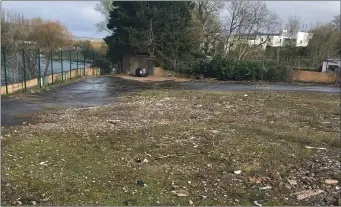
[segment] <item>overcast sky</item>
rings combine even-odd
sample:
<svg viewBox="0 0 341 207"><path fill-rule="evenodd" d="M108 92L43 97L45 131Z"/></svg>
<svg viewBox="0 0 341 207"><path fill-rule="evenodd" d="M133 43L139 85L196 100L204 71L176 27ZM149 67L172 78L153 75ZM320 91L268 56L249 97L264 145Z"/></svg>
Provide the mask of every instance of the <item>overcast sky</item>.
<svg viewBox="0 0 341 207"><path fill-rule="evenodd" d="M2 1L2 8L7 10L14 11L21 13L27 18L40 17L46 20L58 20L70 30L74 36L83 37L87 37L102 38L106 36L106 32L98 32L95 27L96 23L104 19L102 15L94 10L94 8L98 1ZM317 21L322 22L328 22L335 16L340 14L340 1L268 1L266 2L270 10L277 12L284 22L291 16L296 15L302 20L302 24L307 24L308 26L316 23Z"/></svg>

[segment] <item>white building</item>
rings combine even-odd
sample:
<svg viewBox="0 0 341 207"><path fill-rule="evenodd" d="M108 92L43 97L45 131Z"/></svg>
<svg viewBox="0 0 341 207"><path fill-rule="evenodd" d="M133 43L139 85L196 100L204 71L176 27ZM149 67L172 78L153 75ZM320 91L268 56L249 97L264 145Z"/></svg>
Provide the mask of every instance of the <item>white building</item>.
<svg viewBox="0 0 341 207"><path fill-rule="evenodd" d="M254 38L250 40L248 40L249 45L260 45L262 42L262 49L266 49L267 46L276 47L282 47L290 43L291 40L291 42L295 42L295 46L298 47L305 47L308 45L309 41L312 37L312 33L303 32L299 32L295 35L292 37L289 36L286 30L281 31L281 33L277 34L256 34Z"/></svg>

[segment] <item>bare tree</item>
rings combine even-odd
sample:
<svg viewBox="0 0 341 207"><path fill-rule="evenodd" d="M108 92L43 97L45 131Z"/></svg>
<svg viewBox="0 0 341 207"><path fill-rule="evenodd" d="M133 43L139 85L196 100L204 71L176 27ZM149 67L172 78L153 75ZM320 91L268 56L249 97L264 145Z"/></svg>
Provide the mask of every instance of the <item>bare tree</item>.
<svg viewBox="0 0 341 207"><path fill-rule="evenodd" d="M245 24L247 16L247 11L249 3L250 2L242 1L229 1L231 2L227 2L226 8L228 13L226 17L225 18L225 24L224 33L225 37L223 42L224 48L224 56L227 56L233 46L234 42L234 41L237 36L241 31L242 26Z"/></svg>
<svg viewBox="0 0 341 207"><path fill-rule="evenodd" d="M96 4L95 9L95 10L99 12L103 15L105 19L102 21L97 23L96 26L99 32L100 31L109 31L108 27L107 29L107 25L110 15L111 10L112 12L113 7L112 2L113 4L113 0L101 0L99 4Z"/></svg>
<svg viewBox="0 0 341 207"><path fill-rule="evenodd" d="M34 77L36 73L36 63L35 58L36 54L34 49L35 45L29 43L28 39L30 31L30 25L29 20L24 18L23 15L16 12L1 10L1 45L5 47L6 53L6 57L8 69L8 73L9 81L18 82L16 81L22 80L23 74L23 59L22 52L24 48L26 50L25 59L26 73L28 78Z"/></svg>
<svg viewBox="0 0 341 207"><path fill-rule="evenodd" d="M224 19L226 19L224 48L224 55L227 56L233 47L235 48L236 58L239 59L243 59L249 54L262 48L263 45L267 43L270 39L269 34L279 31L281 23L279 16L275 13L271 12L267 7L266 3L261 1L251 2L236 1L232 1L228 3L228 16ZM267 36L258 42L256 38L260 35Z"/></svg>
<svg viewBox="0 0 341 207"><path fill-rule="evenodd" d="M332 25L338 30L341 31L341 22L340 15L337 15L336 17L335 15L332 21Z"/></svg>
<svg viewBox="0 0 341 207"><path fill-rule="evenodd" d="M210 47L215 47L215 44L218 39L220 35L221 30L221 26L220 22L218 18L219 12L220 11L224 8L225 2L215 1L197 1L199 2L195 2L194 14L195 20L193 21L197 21L200 28L198 32L200 33L201 43L201 48L206 55L208 55Z"/></svg>
<svg viewBox="0 0 341 207"><path fill-rule="evenodd" d="M250 11L251 15L247 22L246 28L245 39L245 43L240 45L238 53L238 59L245 59L246 56L253 52L261 50L263 46L267 44L270 40L270 35L274 33L279 31L280 26L281 22L279 17L276 13L270 12L264 2L253 2ZM255 38L250 46L250 37ZM264 36L263 39L257 36Z"/></svg>
<svg viewBox="0 0 341 207"><path fill-rule="evenodd" d="M289 40L288 46L292 46L291 47L295 46L296 43L295 40L297 38L297 34L299 31L301 27L301 23L300 19L296 16L292 16L288 18L288 22L286 24L285 28L287 29L287 33Z"/></svg>
<svg viewBox="0 0 341 207"><path fill-rule="evenodd" d="M316 66L320 65L324 58L326 57L330 58L339 57L341 49L340 46L341 32L334 27L330 24L317 24L310 32L314 34L312 38L309 42L308 49L311 60L315 66Z"/></svg>
<svg viewBox="0 0 341 207"><path fill-rule="evenodd" d="M84 58L86 59L90 59L92 57L92 53L94 50L94 49L93 45L92 45L90 40L81 40L76 42L75 42L74 46L79 47L81 49L81 53L82 53Z"/></svg>
<svg viewBox="0 0 341 207"><path fill-rule="evenodd" d="M25 50L25 67L27 78L32 78L36 76L37 64L37 49L41 48L43 53L45 53L45 70L44 74L46 76L50 61L49 51L54 51L60 48L67 47L72 44L72 36L65 26L56 21L44 21L40 18L26 19L22 15L15 12L1 11L2 16L1 21L2 28L1 31L2 39L2 44L6 49L7 63L9 67L9 72L12 72L12 79L16 81L23 77L23 50Z"/></svg>
<svg viewBox="0 0 341 207"><path fill-rule="evenodd" d="M49 52L59 50L57 49L67 48L72 46L72 35L64 25L57 21L43 21L40 19L33 19L32 22L33 27L33 31L30 38L33 41L35 41L45 55L45 64L44 75L46 75L48 71L49 64L51 59Z"/></svg>

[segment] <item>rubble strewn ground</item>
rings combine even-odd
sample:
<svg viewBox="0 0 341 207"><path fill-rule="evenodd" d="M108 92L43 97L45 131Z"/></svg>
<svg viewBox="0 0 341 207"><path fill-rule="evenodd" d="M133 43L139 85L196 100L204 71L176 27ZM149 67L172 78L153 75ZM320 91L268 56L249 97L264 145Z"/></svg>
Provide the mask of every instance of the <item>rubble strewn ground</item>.
<svg viewBox="0 0 341 207"><path fill-rule="evenodd" d="M188 205L289 205L337 205L340 197L340 121L339 94L333 94L306 92L276 92L266 91L232 92L203 92L165 89L161 90L152 89L132 94L127 94L118 98L115 103L107 106L73 109L46 108L44 112L35 115L25 125L2 128L2 205ZM271 185L270 190L258 188Z"/></svg>

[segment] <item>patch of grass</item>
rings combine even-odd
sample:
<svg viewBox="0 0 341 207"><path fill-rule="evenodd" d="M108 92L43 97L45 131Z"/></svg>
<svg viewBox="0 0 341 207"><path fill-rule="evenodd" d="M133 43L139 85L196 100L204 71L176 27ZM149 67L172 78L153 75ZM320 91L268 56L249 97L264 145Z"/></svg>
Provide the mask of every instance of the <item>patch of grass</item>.
<svg viewBox="0 0 341 207"><path fill-rule="evenodd" d="M189 205L189 200L193 201L194 205L252 205L255 200L264 201L262 205L299 205L299 200L295 203L285 201L284 197L289 197L290 192L279 184L292 177L300 178L314 163L315 175L322 177L338 170L337 166L326 168L320 163L339 162L336 140L339 135L339 119L340 111L335 104L340 96L314 93L273 93L247 92L248 96L244 97L245 92L201 92L161 89L145 91L120 97L115 104L91 109L65 110L47 106L39 124L3 129L2 154L2 203L10 205L19 198L24 205L32 205L32 200L41 205L126 205L127 199L135 205ZM186 189L189 193L189 197L179 197L172 195L171 190ZM248 176L265 177L262 184L248 182ZM256 190L261 185L272 185L273 189L266 192ZM306 145L329 148L325 151L304 148ZM136 185L140 178L147 184L146 188ZM108 119L122 120L115 124L107 123ZM329 121L334 123L327 126L319 123ZM240 175L233 174L234 170L243 170ZM149 160L144 163L137 163L136 159ZM282 179L276 179L271 176L278 173ZM316 185L321 185L318 179Z"/></svg>

